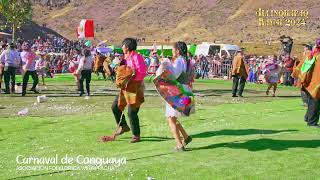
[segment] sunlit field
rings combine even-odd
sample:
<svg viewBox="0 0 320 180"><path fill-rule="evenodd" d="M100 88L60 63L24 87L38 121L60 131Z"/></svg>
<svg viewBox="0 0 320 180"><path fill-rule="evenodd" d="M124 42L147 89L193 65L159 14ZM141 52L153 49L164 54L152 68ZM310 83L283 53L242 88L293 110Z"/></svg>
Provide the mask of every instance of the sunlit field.
<svg viewBox="0 0 320 180"><path fill-rule="evenodd" d="M193 141L188 145L186 152L174 152L173 148L175 144L168 127L164 114L164 104L151 83L146 78L146 101L139 111L142 141L134 144L130 144L131 132L126 133L113 142L105 143L99 142L99 137L105 135L111 135L117 127L110 107L118 90L110 81L99 80L93 74L92 89L92 96L88 99L77 95L72 75L57 75L54 79L46 79L46 86L39 86L42 95L47 95L47 101L40 104L36 102L36 95L29 91L25 98L18 94L8 95L0 94L0 179L59 179L63 178L72 179L202 179L318 179L320 175L319 167L320 153L320 130L307 127L303 119L306 109L302 104L298 88L280 86L276 98L265 96L266 85L247 84L243 98L231 98L231 81L221 80L196 80L194 87L196 98L196 113L190 117L180 119L189 134L193 137ZM75 158L79 156L97 158L105 157L126 159L125 163L113 168L92 170L45 169L41 170L19 170L20 165L16 160L19 155L23 157L63 157L67 155ZM22 117L17 115L18 111L28 107L28 114Z"/></svg>

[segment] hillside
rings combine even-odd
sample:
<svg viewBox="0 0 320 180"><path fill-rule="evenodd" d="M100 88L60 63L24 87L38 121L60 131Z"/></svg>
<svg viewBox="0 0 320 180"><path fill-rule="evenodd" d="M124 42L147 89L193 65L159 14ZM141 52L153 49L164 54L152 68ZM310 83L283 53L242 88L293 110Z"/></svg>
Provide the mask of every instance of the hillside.
<svg viewBox="0 0 320 180"><path fill-rule="evenodd" d="M133 0L123 1L119 0L111 1L87 0L76 0L58 9L49 10L49 8L38 5L34 5L34 20L40 24L44 23L54 30L71 39L75 39L75 29L82 18L92 18L95 20L97 32L95 37L99 40L108 40L112 42L118 42L125 37L130 36L141 38L145 38L147 42L159 41L163 41L168 38L172 41L179 40L183 40L195 42L219 40L225 42L237 42L242 41L246 42L261 41L270 38L275 41L282 34L286 34L291 36L298 41L312 40L320 35L320 12L320 4L315 1L299 0L286 1L282 0L257 1L253 0L239 0L237 4L230 0L196 0L192 1L176 0L164 0L160 1L152 0ZM267 9L286 10L308 10L310 14L306 26L296 27L259 27L256 12L260 8Z"/></svg>

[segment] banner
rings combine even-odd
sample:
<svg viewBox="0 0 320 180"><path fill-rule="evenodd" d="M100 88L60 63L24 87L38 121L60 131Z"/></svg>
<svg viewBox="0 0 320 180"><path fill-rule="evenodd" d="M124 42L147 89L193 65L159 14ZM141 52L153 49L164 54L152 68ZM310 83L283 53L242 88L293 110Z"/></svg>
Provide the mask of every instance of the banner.
<svg viewBox="0 0 320 180"><path fill-rule="evenodd" d="M83 19L82 21L81 19L79 26L76 31L77 37L80 39L89 38L93 38L94 36L94 22L93 20L89 20Z"/></svg>

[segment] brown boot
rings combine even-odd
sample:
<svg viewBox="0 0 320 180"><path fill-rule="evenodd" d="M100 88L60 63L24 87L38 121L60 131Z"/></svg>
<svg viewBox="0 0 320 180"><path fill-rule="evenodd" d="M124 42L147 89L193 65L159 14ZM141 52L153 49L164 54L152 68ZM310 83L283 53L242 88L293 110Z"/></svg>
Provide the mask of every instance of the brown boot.
<svg viewBox="0 0 320 180"><path fill-rule="evenodd" d="M117 131L116 134L117 136L121 135L126 132L129 132L130 130L130 128L126 125L122 126L120 126Z"/></svg>

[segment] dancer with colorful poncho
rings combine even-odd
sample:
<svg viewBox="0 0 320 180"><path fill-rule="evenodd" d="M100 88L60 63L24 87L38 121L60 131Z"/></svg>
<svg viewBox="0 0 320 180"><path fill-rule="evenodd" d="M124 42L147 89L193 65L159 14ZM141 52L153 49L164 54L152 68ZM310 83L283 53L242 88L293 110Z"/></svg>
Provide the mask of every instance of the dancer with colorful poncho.
<svg viewBox="0 0 320 180"><path fill-rule="evenodd" d="M317 39L315 47L308 58L306 59L305 60L301 68L300 80L307 93L308 99L308 109L305 116L305 120L307 121L307 125L310 127L320 128L319 123L318 125L319 120L320 108L320 78L319 74L320 70L320 39Z"/></svg>
<svg viewBox="0 0 320 180"><path fill-rule="evenodd" d="M282 67L278 64L277 63L277 57L278 56L274 55L266 62L265 63L263 71L263 73L265 77L266 82L268 83L268 87L266 93L266 95L269 95L269 92L272 87L273 87L273 92L272 96L275 97L275 94L277 89L277 85L280 79L282 72Z"/></svg>
<svg viewBox="0 0 320 180"><path fill-rule="evenodd" d="M122 48L125 55L125 59L121 63L128 67L133 72L130 78L126 82L124 87L120 87L121 89L118 96L116 96L111 108L118 126L119 126L116 133L114 137L122 134L126 132L131 131L125 119L123 112L126 106L128 106L128 116L130 121L131 129L133 136L130 143L135 143L140 141L140 124L138 114L140 107L144 101L144 79L147 74L147 67L142 56L136 53L137 45L137 41L132 38L126 38L123 42ZM120 66L117 72L117 76L126 76L126 72L122 71L121 70ZM107 141L108 137L104 136L106 137L102 137L102 141Z"/></svg>
<svg viewBox="0 0 320 180"><path fill-rule="evenodd" d="M308 105L308 99L307 92L303 86L302 87L301 76L301 69L303 64L306 59L309 59L310 56L312 51L312 47L311 43L307 44L303 44L304 48L304 51L301 58L300 59L298 65L294 67L293 72L291 76L296 79L297 79L297 83L296 86L300 88L301 98L302 96L303 105L306 106ZM306 121L307 121L306 117L305 120Z"/></svg>
<svg viewBox="0 0 320 180"><path fill-rule="evenodd" d="M169 126L174 137L176 142L175 151L185 151L185 146L192 141L192 138L188 135L183 127L178 120L178 117L183 116L188 116L194 112L195 105L191 85L194 75L194 71L193 64L188 60L187 55L187 45L183 42L178 42L174 44L172 51L173 55L173 60L171 61L167 59L162 61L160 66L156 73L156 76L154 80L155 85L158 92L165 101L166 103L166 110L165 114L168 119ZM180 139L182 134L183 141Z"/></svg>

